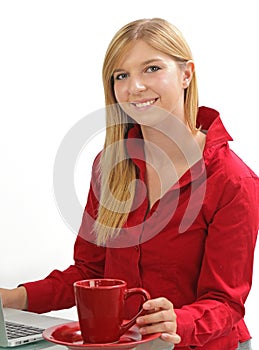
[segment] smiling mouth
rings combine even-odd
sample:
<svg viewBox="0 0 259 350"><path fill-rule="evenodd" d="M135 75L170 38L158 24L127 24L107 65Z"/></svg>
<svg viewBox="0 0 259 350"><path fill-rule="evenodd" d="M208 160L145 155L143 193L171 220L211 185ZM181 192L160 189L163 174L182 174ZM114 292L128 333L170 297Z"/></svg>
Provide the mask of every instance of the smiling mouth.
<svg viewBox="0 0 259 350"><path fill-rule="evenodd" d="M148 101L142 102L134 102L130 103L132 104L138 108L141 108L149 106L154 104L157 100L158 99L153 99Z"/></svg>

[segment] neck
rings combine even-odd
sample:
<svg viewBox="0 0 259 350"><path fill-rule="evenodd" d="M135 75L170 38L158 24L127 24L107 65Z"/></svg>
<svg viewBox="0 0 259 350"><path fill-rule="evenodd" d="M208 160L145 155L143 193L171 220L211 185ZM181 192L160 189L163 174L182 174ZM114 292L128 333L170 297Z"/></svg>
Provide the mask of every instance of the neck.
<svg viewBox="0 0 259 350"><path fill-rule="evenodd" d="M181 162L188 163L190 167L202 157L202 154L205 143L205 135L198 131L193 133L190 129L188 125L175 118L169 118L160 125L151 126L143 125L141 127L143 136L145 143L145 153L147 162L150 161L155 162L157 165L165 163L169 160L176 164L182 165Z"/></svg>
<svg viewBox="0 0 259 350"><path fill-rule="evenodd" d="M145 150L145 154L147 162L154 162L162 164L167 162L169 157L170 161L175 161L180 158L181 152L179 146L175 140L167 135L165 135L162 131L155 129L151 127L142 127L142 132L144 140Z"/></svg>

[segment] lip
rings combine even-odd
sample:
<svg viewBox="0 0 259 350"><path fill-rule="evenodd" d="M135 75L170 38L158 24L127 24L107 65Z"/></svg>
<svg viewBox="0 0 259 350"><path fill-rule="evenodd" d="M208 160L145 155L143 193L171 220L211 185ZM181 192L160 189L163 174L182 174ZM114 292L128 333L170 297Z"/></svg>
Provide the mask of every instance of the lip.
<svg viewBox="0 0 259 350"><path fill-rule="evenodd" d="M137 101L133 101L129 103L138 109L144 109L149 107L155 104L155 102L159 99L157 98L154 98L150 99L145 99Z"/></svg>

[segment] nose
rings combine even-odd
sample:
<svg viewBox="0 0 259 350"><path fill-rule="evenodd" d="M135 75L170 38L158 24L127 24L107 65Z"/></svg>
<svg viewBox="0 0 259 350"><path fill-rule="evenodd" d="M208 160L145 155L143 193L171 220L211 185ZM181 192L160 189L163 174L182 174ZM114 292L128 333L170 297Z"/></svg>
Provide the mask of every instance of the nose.
<svg viewBox="0 0 259 350"><path fill-rule="evenodd" d="M144 82L140 77L133 76L130 78L129 91L130 93L134 95L134 94L138 94L146 89L146 86Z"/></svg>

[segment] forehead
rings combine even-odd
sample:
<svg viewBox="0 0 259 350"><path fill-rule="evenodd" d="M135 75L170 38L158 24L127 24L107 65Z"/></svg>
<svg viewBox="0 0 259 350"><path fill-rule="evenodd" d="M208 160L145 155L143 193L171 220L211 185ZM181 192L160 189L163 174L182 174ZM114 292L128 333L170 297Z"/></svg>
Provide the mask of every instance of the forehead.
<svg viewBox="0 0 259 350"><path fill-rule="evenodd" d="M134 65L141 64L145 63L146 61L159 60L174 60L170 56L153 47L147 43L143 40L136 40L129 44L125 49L120 57L117 61L116 64L116 68L120 67L121 68Z"/></svg>

